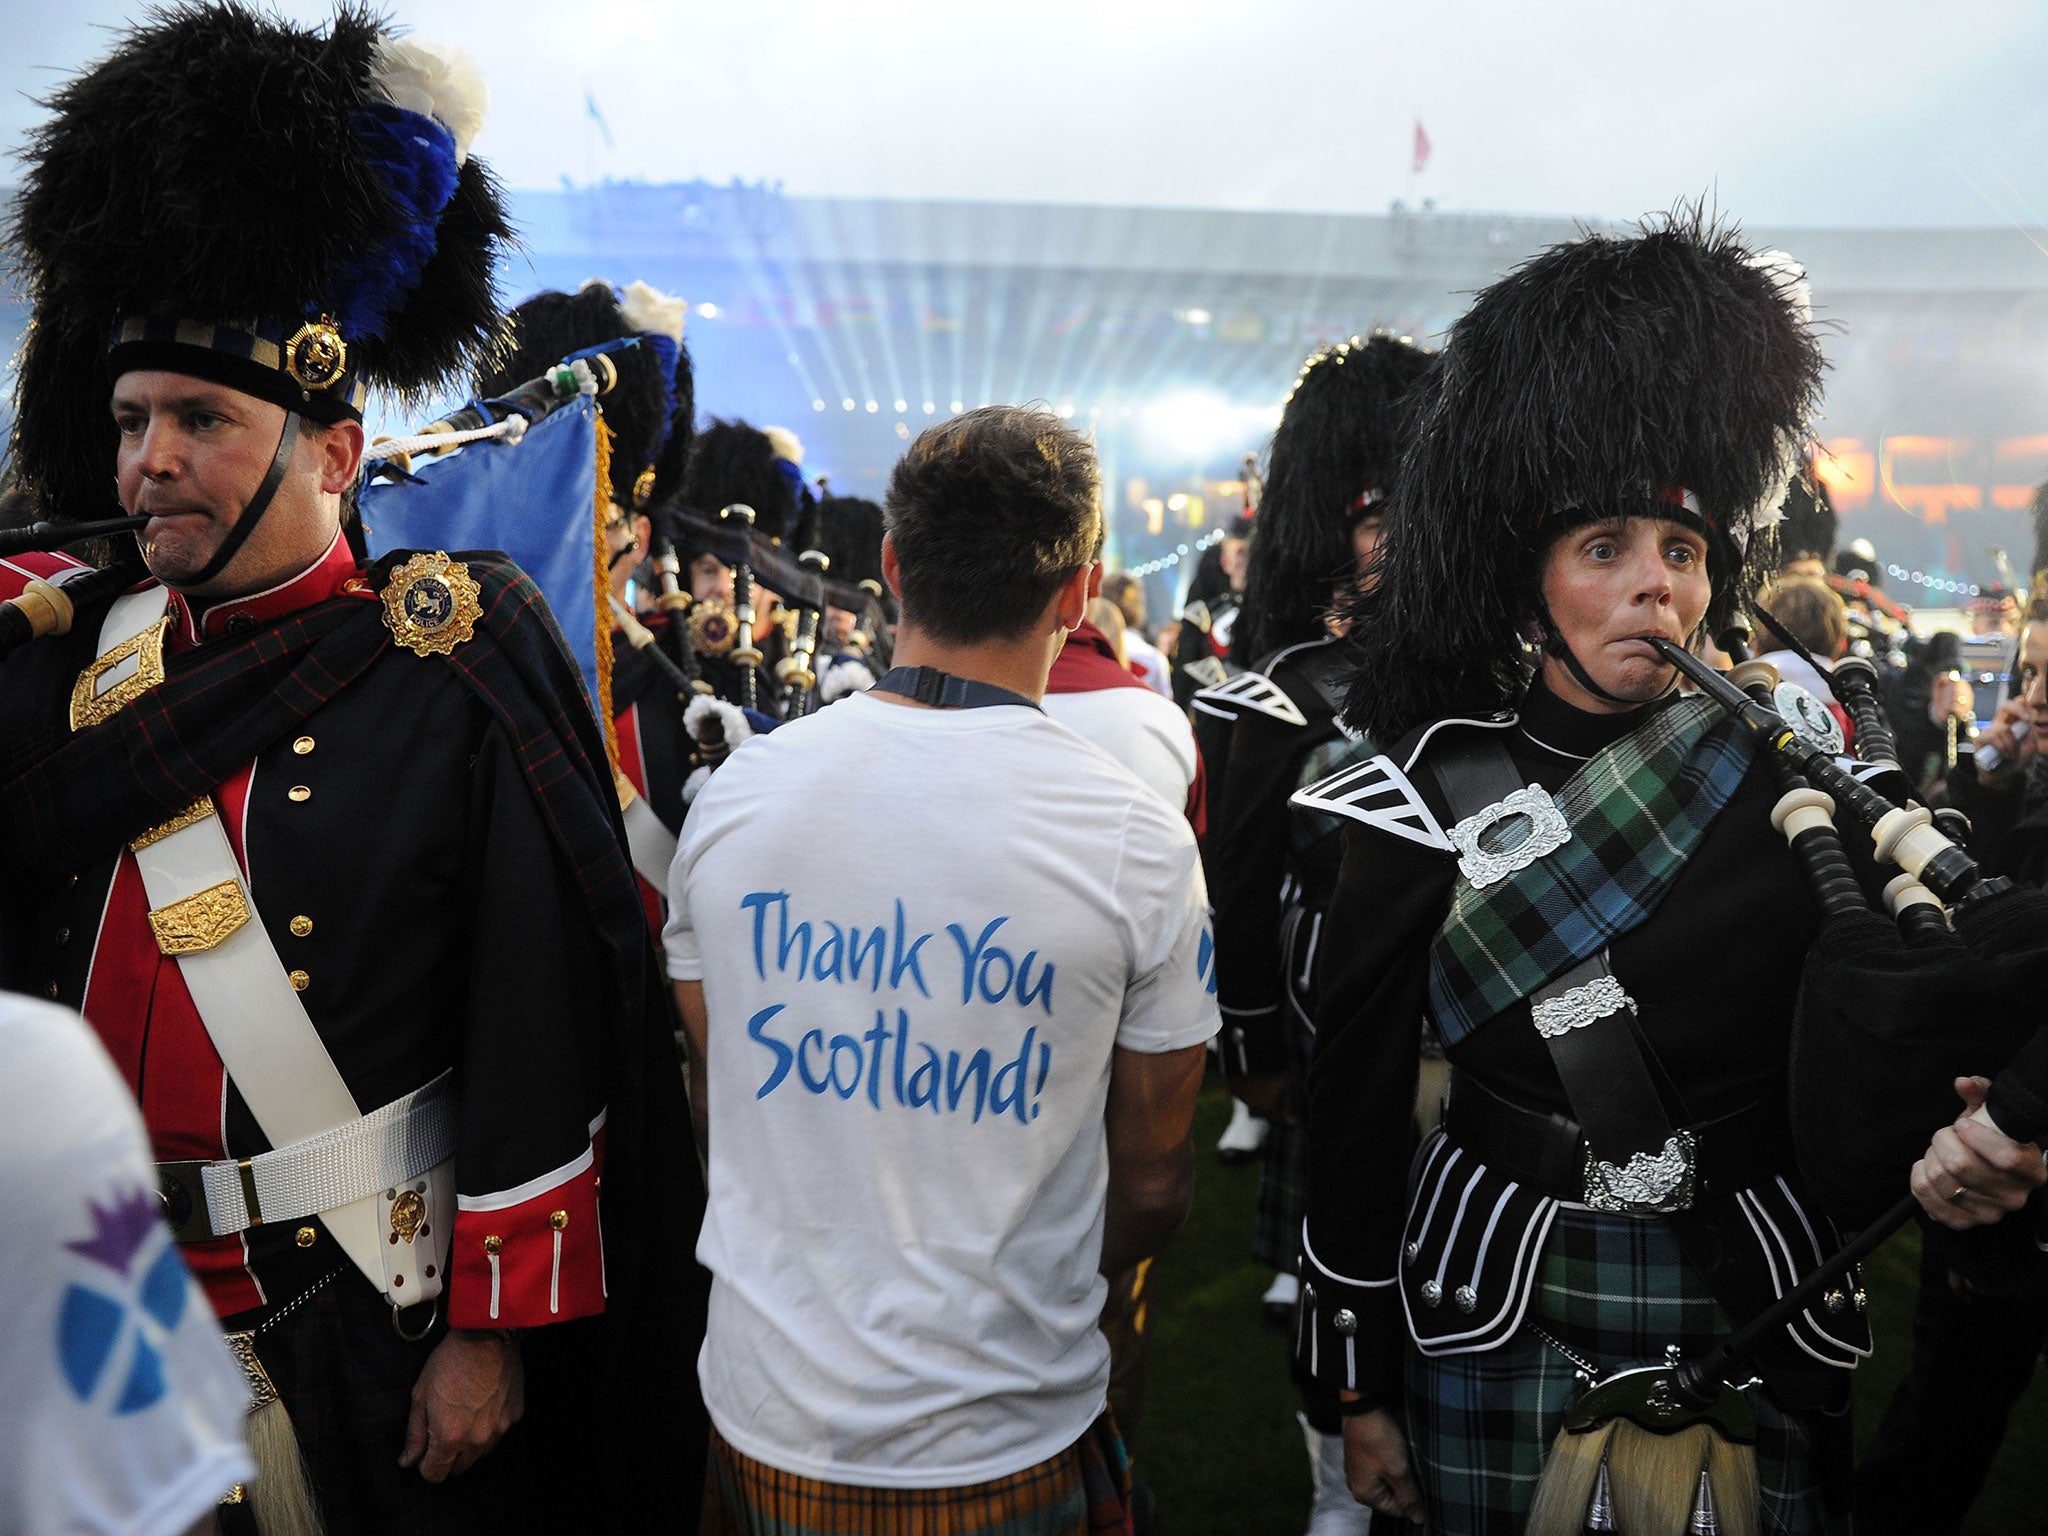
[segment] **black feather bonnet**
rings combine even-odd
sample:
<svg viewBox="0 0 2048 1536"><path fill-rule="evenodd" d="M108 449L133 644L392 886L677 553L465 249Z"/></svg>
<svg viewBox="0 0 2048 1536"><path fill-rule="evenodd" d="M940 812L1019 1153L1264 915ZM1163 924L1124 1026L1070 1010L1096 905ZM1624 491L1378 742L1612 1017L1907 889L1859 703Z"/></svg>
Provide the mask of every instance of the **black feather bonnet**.
<svg viewBox="0 0 2048 1536"><path fill-rule="evenodd" d="M8 228L13 266L34 312L18 368L12 452L17 473L54 515L80 517L109 513L116 441L108 407L109 379L135 367L177 371L228 385L326 423L360 415L369 388L415 398L465 381L499 337L492 273L510 231L495 179L467 147L483 120L484 82L461 55L396 36L364 9L345 5L323 34L231 1L159 8L121 36L112 54L59 88L24 149L25 173Z"/></svg>
<svg viewBox="0 0 2048 1536"><path fill-rule="evenodd" d="M755 528L768 538L806 548L799 523L806 508L798 459L802 451L784 429L762 430L742 420L714 419L694 440L679 499L684 506L714 521L725 506L738 503L752 507L756 514Z"/></svg>
<svg viewBox="0 0 2048 1536"><path fill-rule="evenodd" d="M548 289L524 301L511 312L510 351L477 375L476 388L481 398L504 394L566 359L602 352L616 368L616 382L597 402L612 435L611 499L625 509L644 510L656 494L656 466L676 415L678 394L690 394L691 362L682 340L684 304L637 281L621 293L604 280L591 280L573 294Z"/></svg>
<svg viewBox="0 0 2048 1536"><path fill-rule="evenodd" d="M819 531L817 546L830 560L828 574L833 581L855 586L864 581L883 582L881 551L884 528L884 509L872 500L856 497L827 496L820 502L818 515Z"/></svg>
<svg viewBox="0 0 2048 1536"><path fill-rule="evenodd" d="M1268 472L1252 533L1244 597L1232 639L1233 659L1249 668L1282 647L1316 639L1325 634L1324 618L1355 567L1351 529L1369 512L1381 512L1392 491L1403 442L1402 401L1428 369L1432 355L1405 338L1379 333L1321 349L1306 361L1288 399L1271 444Z"/></svg>
<svg viewBox="0 0 2048 1536"><path fill-rule="evenodd" d="M1706 536L1713 591L1706 622L1718 632L1774 564L1770 527L1807 445L1823 367L1801 269L1782 253L1756 250L1696 209L1649 219L1630 237L1592 235L1547 249L1483 291L1449 333L1432 380L1423 387L1396 481L1376 586L1352 605L1352 636L1360 663L1344 710L1347 724L1387 743L1432 718L1507 709L1523 689L1522 638L1539 604L1543 555L1559 532L1602 517L1632 513L1693 522Z"/></svg>
<svg viewBox="0 0 2048 1536"><path fill-rule="evenodd" d="M1830 569L1839 532L1839 520L1826 485L1815 472L1810 459L1801 472L1795 475L1788 486L1782 507L1783 519L1778 528L1778 543L1782 560L1786 562L1803 558L1817 559Z"/></svg>

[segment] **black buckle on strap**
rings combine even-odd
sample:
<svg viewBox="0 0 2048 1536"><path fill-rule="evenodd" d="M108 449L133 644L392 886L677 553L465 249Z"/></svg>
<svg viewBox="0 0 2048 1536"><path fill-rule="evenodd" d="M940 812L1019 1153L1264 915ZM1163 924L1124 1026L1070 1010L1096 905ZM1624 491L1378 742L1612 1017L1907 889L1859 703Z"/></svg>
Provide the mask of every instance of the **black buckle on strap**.
<svg viewBox="0 0 2048 1536"><path fill-rule="evenodd" d="M162 1212L175 1242L186 1243L205 1240L214 1236L203 1179L204 1161L181 1161L155 1164Z"/></svg>

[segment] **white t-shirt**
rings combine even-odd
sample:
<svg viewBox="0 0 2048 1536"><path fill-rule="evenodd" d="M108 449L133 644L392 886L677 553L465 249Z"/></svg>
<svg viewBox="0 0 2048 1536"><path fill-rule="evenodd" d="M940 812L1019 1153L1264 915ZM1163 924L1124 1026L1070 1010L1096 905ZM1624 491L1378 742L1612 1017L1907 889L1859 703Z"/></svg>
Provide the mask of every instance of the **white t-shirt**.
<svg viewBox="0 0 2048 1536"><path fill-rule="evenodd" d="M84 1532L163 1536L187 1530L231 1487L254 1476L241 1435L249 1394L202 1293L191 1278L162 1220L144 1127L121 1079L84 1022L66 1009L0 993L0 1469L0 1533Z"/></svg>
<svg viewBox="0 0 2048 1536"><path fill-rule="evenodd" d="M1171 808L1184 813L1196 773L1197 749L1189 719L1175 703L1147 688L1119 687L1044 696L1044 713L1096 745L1135 774Z"/></svg>
<svg viewBox="0 0 2048 1536"><path fill-rule="evenodd" d="M1133 670L1149 687L1162 696L1171 699L1172 690L1170 662L1164 653L1133 630L1126 630L1123 642L1124 653Z"/></svg>
<svg viewBox="0 0 2048 1536"><path fill-rule="evenodd" d="M1097 1323L1107 1288L1098 1275L1107 1171L1103 1121L1113 1046L1156 1054L1206 1042L1217 1028L1205 888L1186 821L1100 751L1026 706L927 711L862 695L743 743L694 804L670 879L669 974L703 983L709 1020L710 1193L698 1255L715 1277L700 1375L712 1421L740 1452L797 1474L864 1486L947 1487L1010 1475L1059 1453L1083 1434L1105 1402L1109 1353Z"/></svg>

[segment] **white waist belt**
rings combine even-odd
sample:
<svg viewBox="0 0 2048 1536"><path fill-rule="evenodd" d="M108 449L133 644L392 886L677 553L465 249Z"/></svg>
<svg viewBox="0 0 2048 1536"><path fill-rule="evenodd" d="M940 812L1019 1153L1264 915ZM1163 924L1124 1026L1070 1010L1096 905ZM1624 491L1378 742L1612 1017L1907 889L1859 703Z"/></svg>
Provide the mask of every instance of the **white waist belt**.
<svg viewBox="0 0 2048 1536"><path fill-rule="evenodd" d="M180 1233L190 1238L227 1235L269 1222L296 1220L333 1210L391 1187L407 1184L454 1154L457 1136L457 1108L452 1090L452 1069L419 1089L346 1124L248 1159L159 1165L160 1170L190 1193L195 1179L204 1201L204 1211L195 1209Z"/></svg>

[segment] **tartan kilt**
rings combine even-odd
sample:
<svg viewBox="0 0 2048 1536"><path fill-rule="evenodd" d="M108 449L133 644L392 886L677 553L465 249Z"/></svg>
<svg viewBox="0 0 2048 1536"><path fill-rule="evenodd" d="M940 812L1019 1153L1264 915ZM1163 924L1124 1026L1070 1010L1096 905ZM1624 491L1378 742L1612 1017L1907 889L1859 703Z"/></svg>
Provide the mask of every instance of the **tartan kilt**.
<svg viewBox="0 0 2048 1536"><path fill-rule="evenodd" d="M1076 1443L1056 1456L1018 1473L973 1485L942 1488L882 1488L833 1483L774 1468L741 1453L712 1429L711 1459L700 1536L1130 1536L1130 1467L1113 1414L1106 1410Z"/></svg>
<svg viewBox="0 0 2048 1536"><path fill-rule="evenodd" d="M1525 1322L1505 1343L1489 1351L1427 1358L1410 1349L1407 1364L1408 1416L1417 1473L1436 1536L1516 1536L1524 1525L1544 1460L1571 1403L1582 1393L1572 1363L1532 1332L1531 1323L1604 1370L1659 1361L1671 1343L1693 1358L1726 1336L1730 1326L1702 1276L1682 1261L1676 1237L1663 1221L1560 1207L1547 1237ZM1810 1417L1787 1414L1761 1389L1747 1393L1758 1421L1757 1463L1761 1493L1760 1530L1768 1536L1818 1536L1824 1530L1819 1478L1819 1428Z"/></svg>

